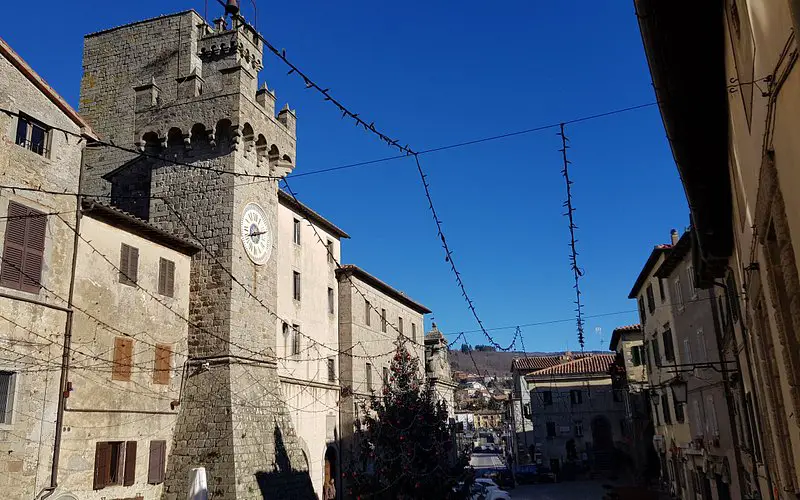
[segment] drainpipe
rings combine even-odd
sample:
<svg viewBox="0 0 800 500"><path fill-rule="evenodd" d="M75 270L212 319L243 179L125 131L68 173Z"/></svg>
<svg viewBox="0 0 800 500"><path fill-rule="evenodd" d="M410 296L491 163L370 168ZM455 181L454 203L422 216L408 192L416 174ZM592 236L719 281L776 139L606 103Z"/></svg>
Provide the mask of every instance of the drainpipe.
<svg viewBox="0 0 800 500"><path fill-rule="evenodd" d="M764 422L759 405L757 386L753 374L753 363L752 363L750 342L748 341L747 328L745 323L742 319L742 314L740 313L740 318L739 322L742 332L746 360L751 388L751 393L753 400L753 409L758 423ZM763 463L765 469L769 492L769 496L771 500L775 500L774 487L769 466L769 461L765 455ZM744 309L740 308L740 311L749 311L749 307L750 301L748 292L743 294L745 305ZM757 433L759 444L763 444L763 436L760 432L760 427L752 430ZM728 272L733 274L733 269L728 265ZM758 477L757 466L754 472L756 476L756 482ZM747 289L747 285L745 281L742 288ZM737 367L740 368L737 355Z"/></svg>
<svg viewBox="0 0 800 500"><path fill-rule="evenodd" d="M81 152L78 186L79 192L76 196L76 213L71 270L67 302L67 316L65 326L60 379L57 411L51 472L50 485L42 490L37 496L36 500L44 500L54 493L58 485L58 470L63 428L63 424L68 388L68 380L71 350L73 319L73 303L75 279L80 231L82 196L80 192L85 164L85 147Z"/></svg>
<svg viewBox="0 0 800 500"><path fill-rule="evenodd" d="M731 435L733 442L734 454L740 491L744 486L744 475L741 451L735 416L735 402L733 392L731 388L730 380L724 353L723 336L719 322L718 311L715 292L712 287L709 291L711 302L711 307L719 361L725 395L728 416L730 425ZM719 287L727 292L727 287L723 284L714 281L714 285ZM741 369L740 368L737 361L737 369Z"/></svg>

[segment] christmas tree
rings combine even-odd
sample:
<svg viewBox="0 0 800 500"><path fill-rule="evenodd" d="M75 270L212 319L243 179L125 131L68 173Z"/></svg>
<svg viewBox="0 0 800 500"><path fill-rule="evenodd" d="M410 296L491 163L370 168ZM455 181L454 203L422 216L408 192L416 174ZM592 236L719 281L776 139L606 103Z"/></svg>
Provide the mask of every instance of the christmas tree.
<svg viewBox="0 0 800 500"><path fill-rule="evenodd" d="M421 379L418 360L406 351L404 337L400 336L392 362L389 379L378 396L374 394L361 413L365 415L356 434L356 456L351 462L350 480L351 487L350 498L407 499L444 499L453 497L452 489L463 476L465 461L456 460L452 431L448 423L448 413L445 401L437 401L433 392Z"/></svg>

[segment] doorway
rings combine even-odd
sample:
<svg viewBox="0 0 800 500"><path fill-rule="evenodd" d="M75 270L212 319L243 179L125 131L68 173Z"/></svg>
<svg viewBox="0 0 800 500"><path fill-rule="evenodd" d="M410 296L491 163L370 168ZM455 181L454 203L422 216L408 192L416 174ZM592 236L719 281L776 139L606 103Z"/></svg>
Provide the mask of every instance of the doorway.
<svg viewBox="0 0 800 500"><path fill-rule="evenodd" d="M332 446L328 446L325 453L324 464L323 491L330 496L324 496L324 500L328 500L332 498L339 498L338 492L339 488L338 479L338 472L337 455L335 447ZM328 485L333 483L332 496L327 493L329 489Z"/></svg>

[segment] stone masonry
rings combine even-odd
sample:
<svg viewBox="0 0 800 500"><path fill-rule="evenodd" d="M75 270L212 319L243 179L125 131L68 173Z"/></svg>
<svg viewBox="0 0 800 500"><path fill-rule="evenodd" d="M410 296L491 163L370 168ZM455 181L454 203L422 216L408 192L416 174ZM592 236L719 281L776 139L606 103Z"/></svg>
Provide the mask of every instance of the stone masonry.
<svg viewBox="0 0 800 500"><path fill-rule="evenodd" d="M287 108L275 116L275 94L265 88L257 91L257 75L262 66L262 44L251 27L238 18L229 26L221 19L212 28L193 10L99 32L86 37L80 109L104 139L144 152L144 157L110 148L95 149L87 158L84 192L110 193L115 204L167 230L199 242L204 249L193 258L191 276L189 356L172 450L168 459L165 499L185 498L190 468L205 466L209 475L209 493L216 499L313 498L307 471L281 392L275 361L277 270L276 261L277 181L242 174L283 176L292 170L295 156L295 114ZM256 265L247 257L239 235L240 213L249 202L261 205L272 231L272 257L263 265ZM178 165L165 159L198 166Z"/></svg>

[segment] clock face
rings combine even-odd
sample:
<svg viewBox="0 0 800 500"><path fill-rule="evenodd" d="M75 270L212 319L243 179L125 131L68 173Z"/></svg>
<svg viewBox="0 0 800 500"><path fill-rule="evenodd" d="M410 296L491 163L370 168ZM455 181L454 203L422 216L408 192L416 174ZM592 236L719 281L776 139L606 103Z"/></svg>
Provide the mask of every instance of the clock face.
<svg viewBox="0 0 800 500"><path fill-rule="evenodd" d="M248 257L257 265L264 265L269 259L271 254L272 248L273 233L270 227L263 209L256 203L248 203L245 207L242 214L240 226L241 232L241 238Z"/></svg>

